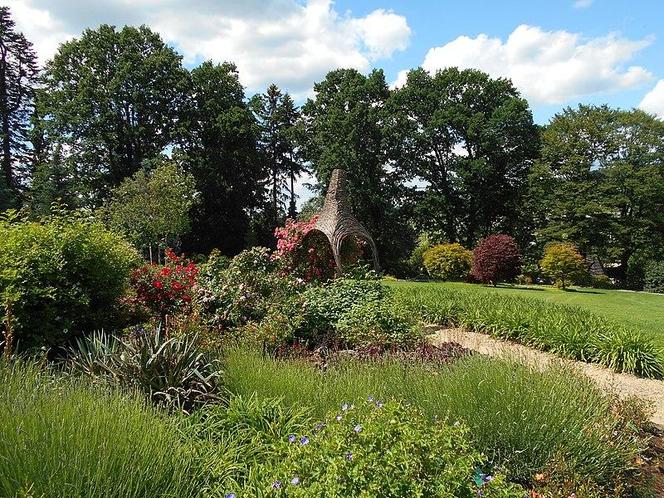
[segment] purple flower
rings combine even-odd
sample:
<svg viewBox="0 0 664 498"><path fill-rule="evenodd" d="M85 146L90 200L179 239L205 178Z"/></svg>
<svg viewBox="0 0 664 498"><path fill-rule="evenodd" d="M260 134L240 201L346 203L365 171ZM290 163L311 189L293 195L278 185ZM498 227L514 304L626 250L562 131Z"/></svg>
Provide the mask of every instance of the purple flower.
<svg viewBox="0 0 664 498"><path fill-rule="evenodd" d="M357 433L360 433L362 430L362 426L359 424L357 424L354 428L353 430Z"/></svg>
<svg viewBox="0 0 664 498"><path fill-rule="evenodd" d="M320 431L324 426L325 425L321 423L317 423L319 424L316 424L315 429L316 431Z"/></svg>
<svg viewBox="0 0 664 498"><path fill-rule="evenodd" d="M485 475L483 478L483 480L486 484L494 479L494 477L490 475Z"/></svg>
<svg viewBox="0 0 664 498"><path fill-rule="evenodd" d="M309 438L305 435L300 438L300 443L301 445L305 445L309 443Z"/></svg>
<svg viewBox="0 0 664 498"><path fill-rule="evenodd" d="M231 492L232 493L227 493L225 496L225 498L236 498L236 494Z"/></svg>
<svg viewBox="0 0 664 498"><path fill-rule="evenodd" d="M381 401L377 401L379 402L376 402L376 406L379 408L382 408L383 407L383 403Z"/></svg>
<svg viewBox="0 0 664 498"><path fill-rule="evenodd" d="M272 488L275 489L280 489L282 484L280 480L275 480L272 484Z"/></svg>
<svg viewBox="0 0 664 498"><path fill-rule="evenodd" d="M367 402L373 403L374 401L374 397L370 395L371 396L368 396L367 400L369 401Z"/></svg>
<svg viewBox="0 0 664 498"><path fill-rule="evenodd" d="M290 443L294 443L296 440L296 435L294 434L292 434L288 436L288 440Z"/></svg>
<svg viewBox="0 0 664 498"><path fill-rule="evenodd" d="M345 453L345 458L350 461L353 457L352 452L351 453L350 451Z"/></svg>
<svg viewBox="0 0 664 498"><path fill-rule="evenodd" d="M341 416L340 414L336 416L336 419L337 421L341 421L342 419L342 414Z"/></svg>
<svg viewBox="0 0 664 498"><path fill-rule="evenodd" d="M297 486L295 485L299 485L300 481L299 477L296 476L291 479L291 484Z"/></svg>

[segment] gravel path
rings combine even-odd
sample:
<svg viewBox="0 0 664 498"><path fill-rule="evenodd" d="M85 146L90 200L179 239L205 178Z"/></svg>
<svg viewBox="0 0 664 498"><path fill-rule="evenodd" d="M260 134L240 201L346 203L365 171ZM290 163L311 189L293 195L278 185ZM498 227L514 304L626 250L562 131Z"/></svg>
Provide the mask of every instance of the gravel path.
<svg viewBox="0 0 664 498"><path fill-rule="evenodd" d="M465 347L489 356L515 358L528 364L539 367L545 367L553 362L562 362L572 365L596 381L600 386L614 391L623 396L633 395L653 402L654 413L651 419L657 425L664 426L664 381L640 378L630 374L614 372L602 366L576 361L562 359L554 355L521 345L496 339L484 334L471 332L460 329L453 329L437 327L429 327L428 332L432 334L432 340L436 343L454 341Z"/></svg>

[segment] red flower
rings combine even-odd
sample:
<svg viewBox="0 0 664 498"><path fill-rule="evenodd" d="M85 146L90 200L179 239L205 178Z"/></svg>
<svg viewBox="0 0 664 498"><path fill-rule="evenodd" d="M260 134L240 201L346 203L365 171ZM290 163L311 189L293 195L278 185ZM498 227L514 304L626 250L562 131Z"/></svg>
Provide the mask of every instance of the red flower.
<svg viewBox="0 0 664 498"><path fill-rule="evenodd" d="M160 281L157 280L153 282L153 286L158 289L162 289L163 287L163 283Z"/></svg>

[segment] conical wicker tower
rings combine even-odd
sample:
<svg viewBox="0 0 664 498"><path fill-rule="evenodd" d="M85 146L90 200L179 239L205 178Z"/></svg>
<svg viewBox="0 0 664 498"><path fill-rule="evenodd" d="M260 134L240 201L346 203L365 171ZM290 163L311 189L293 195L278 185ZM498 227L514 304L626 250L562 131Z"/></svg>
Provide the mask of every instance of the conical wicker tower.
<svg viewBox="0 0 664 498"><path fill-rule="evenodd" d="M370 234L352 214L346 188L347 182L345 169L334 169L332 174L323 206L316 224L313 230L323 233L330 242L338 273L342 272L341 250L343 242L349 237L355 237L366 242L371 250L374 268L378 272L379 266L377 248Z"/></svg>

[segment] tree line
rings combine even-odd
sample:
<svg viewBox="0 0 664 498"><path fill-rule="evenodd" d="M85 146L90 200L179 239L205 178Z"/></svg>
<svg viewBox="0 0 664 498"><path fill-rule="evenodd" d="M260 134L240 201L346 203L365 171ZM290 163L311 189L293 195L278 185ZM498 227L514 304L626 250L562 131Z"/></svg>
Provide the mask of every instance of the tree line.
<svg viewBox="0 0 664 498"><path fill-rule="evenodd" d="M530 107L509 79L495 79L478 70L447 68L432 75L420 68L410 71L403 87L391 89L379 68L366 75L352 69L336 69L314 85L314 95L299 107L288 94L271 84L264 93L247 98L235 64L206 61L190 70L183 66L182 57L147 26L116 28L105 24L61 45L52 59L40 68L31 44L15 27L7 6L0 8L0 74L1 156L0 208L19 208L32 218L49 214L52 204L104 213L114 205L119 208L109 216L128 221L131 211L143 211L145 221L133 228L138 238L151 230L142 227L156 216L150 206L161 201L181 211L160 221L176 220L177 229L163 228L188 252L208 254L215 247L230 256L251 245L273 245L273 231L288 217L307 216L321 203L316 196L298 211L295 185L305 171L314 174L316 191L321 195L334 168L344 167L349 175L351 201L356 214L376 239L383 266L398 273L421 233L436 242L459 242L469 248L493 232L513 235L528 260L537 261L545 244L554 241L573 241L585 255L599 261L621 282L637 285L644 264L664 258L664 123L643 111L584 105L559 111L545 127L534 124ZM152 202L129 202L132 192L141 192ZM182 203L175 194L189 187Z"/></svg>

